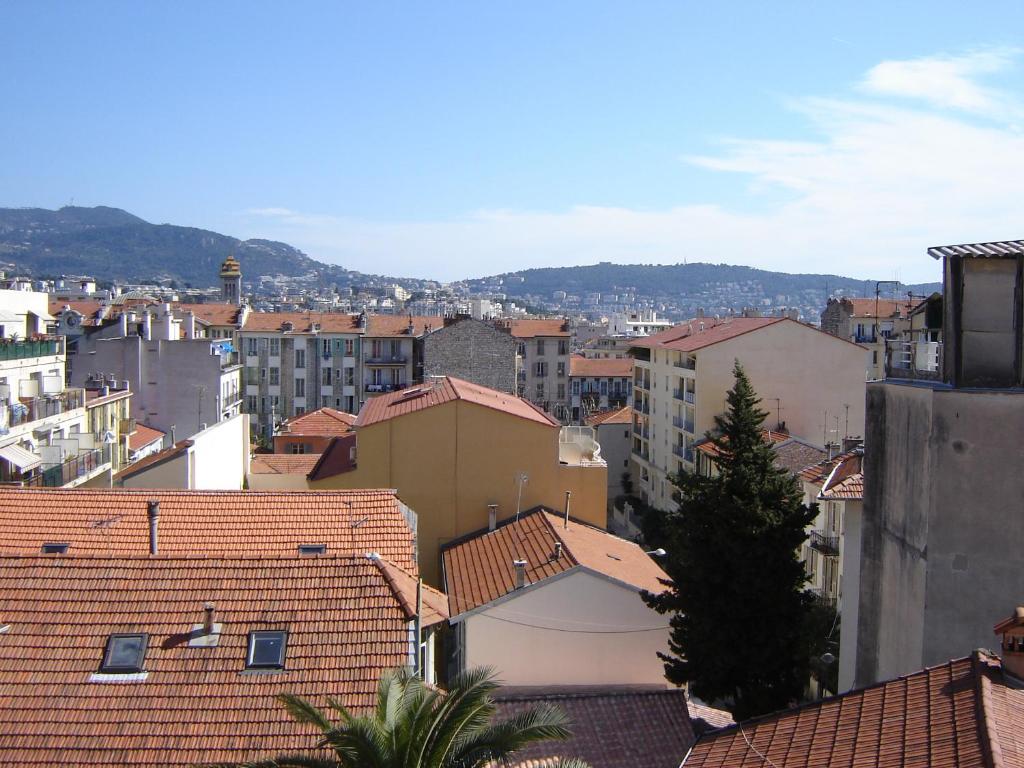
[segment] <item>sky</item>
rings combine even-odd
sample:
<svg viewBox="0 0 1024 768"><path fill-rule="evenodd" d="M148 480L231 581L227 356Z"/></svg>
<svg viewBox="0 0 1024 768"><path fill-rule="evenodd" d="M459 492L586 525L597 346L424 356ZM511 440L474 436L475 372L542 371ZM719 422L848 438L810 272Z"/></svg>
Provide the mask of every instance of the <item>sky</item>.
<svg viewBox="0 0 1024 768"><path fill-rule="evenodd" d="M711 261L793 272L828 272L864 279L941 280L939 266L924 253L932 245L1022 238L1019 183L1024 176L1024 2L901 2L470 2L61 2L0 0L0 206L111 205L153 221L206 228L238 237L280 239L319 259L366 272L450 280L540 266Z"/></svg>

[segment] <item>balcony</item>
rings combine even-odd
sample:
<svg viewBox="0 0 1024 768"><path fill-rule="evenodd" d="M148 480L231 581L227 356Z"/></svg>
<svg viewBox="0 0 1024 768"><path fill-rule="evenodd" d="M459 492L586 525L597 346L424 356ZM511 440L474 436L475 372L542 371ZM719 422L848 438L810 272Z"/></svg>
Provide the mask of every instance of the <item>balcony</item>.
<svg viewBox="0 0 1024 768"><path fill-rule="evenodd" d="M673 361L673 366L679 368L687 370L695 370L695 360L692 358L686 357L679 360Z"/></svg>
<svg viewBox="0 0 1024 768"><path fill-rule="evenodd" d="M38 474L20 483L21 487L36 488L56 488L73 486L97 474L102 470L107 468L111 461L111 447L109 446L85 451L60 463L41 470Z"/></svg>
<svg viewBox="0 0 1024 768"><path fill-rule="evenodd" d="M0 362L64 354L65 350L64 337L50 337L41 339L16 341L8 339L0 339Z"/></svg>
<svg viewBox="0 0 1024 768"><path fill-rule="evenodd" d="M692 464L694 460L694 452L692 446L675 445L672 450L674 455Z"/></svg>
<svg viewBox="0 0 1024 768"><path fill-rule="evenodd" d="M649 426L645 424L643 425L634 423L633 428L633 434L637 436L645 439L649 439Z"/></svg>
<svg viewBox="0 0 1024 768"><path fill-rule="evenodd" d="M694 423L692 419L684 418L686 417L675 416L673 419L673 426L686 432L692 434L694 433Z"/></svg>
<svg viewBox="0 0 1024 768"><path fill-rule="evenodd" d="M85 389L68 389L58 395L50 397L39 397L24 401L17 401L1 407L7 411L7 423L9 427L13 427L54 416L60 415L74 409L84 407L85 401Z"/></svg>
<svg viewBox="0 0 1024 768"><path fill-rule="evenodd" d="M561 428L559 436L559 463L574 466L605 466L606 462L601 456L601 448L595 437L593 427L566 426Z"/></svg>
<svg viewBox="0 0 1024 768"><path fill-rule="evenodd" d="M832 557L839 555L839 536L825 533L816 530L811 532L809 540L809 546L824 555Z"/></svg>
<svg viewBox="0 0 1024 768"><path fill-rule="evenodd" d="M368 383L364 385L364 391L370 394L379 394L388 393L401 390L409 386L405 383Z"/></svg>
<svg viewBox="0 0 1024 768"><path fill-rule="evenodd" d="M877 340L877 336L873 333L855 333L853 337L853 342L860 344L874 344Z"/></svg>
<svg viewBox="0 0 1024 768"><path fill-rule="evenodd" d="M408 357L402 353L398 355L378 355L369 357L365 360L365 364L369 365L382 366L405 365L408 361Z"/></svg>
<svg viewBox="0 0 1024 768"><path fill-rule="evenodd" d="M941 380L943 371L943 346L941 342L896 339L886 341L885 350L885 378L934 381Z"/></svg>
<svg viewBox="0 0 1024 768"><path fill-rule="evenodd" d="M639 397L633 397L633 408L638 412L645 414L650 414L650 406L649 401L646 401Z"/></svg>

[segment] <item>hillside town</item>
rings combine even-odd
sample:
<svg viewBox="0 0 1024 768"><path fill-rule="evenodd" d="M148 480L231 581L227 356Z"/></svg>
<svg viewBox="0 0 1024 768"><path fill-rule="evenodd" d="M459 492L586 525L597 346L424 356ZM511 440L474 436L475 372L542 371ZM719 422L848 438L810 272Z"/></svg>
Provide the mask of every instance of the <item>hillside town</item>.
<svg viewBox="0 0 1024 768"><path fill-rule="evenodd" d="M1011 765L1024 753L1024 581L1020 575L1024 394L1024 240L922 248L920 256L942 264L943 289L928 295L833 295L813 314L794 301L721 311L754 296L733 293L679 322L619 295L609 313L599 301L561 295L554 306L516 304L492 285L487 297L447 289L297 296L244 278L245 263L226 252L211 288L172 290L149 285L98 286L90 277L43 281L8 274L0 295L0 744L3 765L236 765L291 754L313 761L326 755L315 731L331 727L288 696L362 716L375 711L389 684L451 697L487 668L497 679L486 710L507 724L550 716L555 740L534 739L510 756L489 751L494 763L536 767L576 758L595 768L704 766ZM797 521L773 556L797 574L779 603L735 590L774 534L749 532L740 497L759 486ZM696 667L741 664L773 647L772 621L791 607L820 621L785 686L764 672L719 692ZM710 650L693 645L699 592L715 595L722 627ZM726 538L693 539L674 529L706 512ZM684 552L717 572L708 583L687 582Z"/></svg>

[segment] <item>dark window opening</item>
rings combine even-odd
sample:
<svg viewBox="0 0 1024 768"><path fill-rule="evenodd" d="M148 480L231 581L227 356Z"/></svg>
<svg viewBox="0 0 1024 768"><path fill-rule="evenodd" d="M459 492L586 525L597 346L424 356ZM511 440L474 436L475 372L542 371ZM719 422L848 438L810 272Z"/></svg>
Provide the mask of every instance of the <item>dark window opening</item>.
<svg viewBox="0 0 1024 768"><path fill-rule="evenodd" d="M114 634L109 637L106 647L100 672L113 673L135 673L143 671L143 663L148 643L148 634Z"/></svg>
<svg viewBox="0 0 1024 768"><path fill-rule="evenodd" d="M247 661L247 668L268 669L282 669L284 665L287 633L281 629L271 631L254 631L249 634L249 639Z"/></svg>
<svg viewBox="0 0 1024 768"><path fill-rule="evenodd" d="M326 544L309 544L305 545L299 545L298 549L300 555L314 555L325 554L327 549Z"/></svg>
<svg viewBox="0 0 1024 768"><path fill-rule="evenodd" d="M47 542L42 544L41 551L44 554L61 554L66 553L69 547L69 543L51 542Z"/></svg>

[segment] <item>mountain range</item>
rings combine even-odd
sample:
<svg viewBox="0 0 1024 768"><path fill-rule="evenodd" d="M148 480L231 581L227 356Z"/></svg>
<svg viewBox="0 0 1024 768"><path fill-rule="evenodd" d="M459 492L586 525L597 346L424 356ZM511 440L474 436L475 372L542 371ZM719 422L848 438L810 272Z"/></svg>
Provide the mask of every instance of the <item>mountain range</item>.
<svg viewBox="0 0 1024 768"><path fill-rule="evenodd" d="M116 207L66 207L56 210L36 208L0 208L0 264L9 263L12 272L40 277L87 275L99 280L135 283L175 283L200 287L217 285L219 265L229 253L241 261L246 283L255 282L261 276L285 276L310 287L382 286L396 283L413 291L438 285L432 281L361 273L318 261L286 243L260 239L241 240L209 230L165 224L153 224ZM470 290L481 293L502 293L511 298L550 300L559 290L571 294L629 295L633 299L682 308L692 306L725 307L748 301L820 308L830 293L873 296L873 283L827 274L791 274L722 264L630 265L602 263L584 267L530 269L462 282ZM938 282L889 288L887 295L895 295L896 290L923 295L942 288Z"/></svg>

